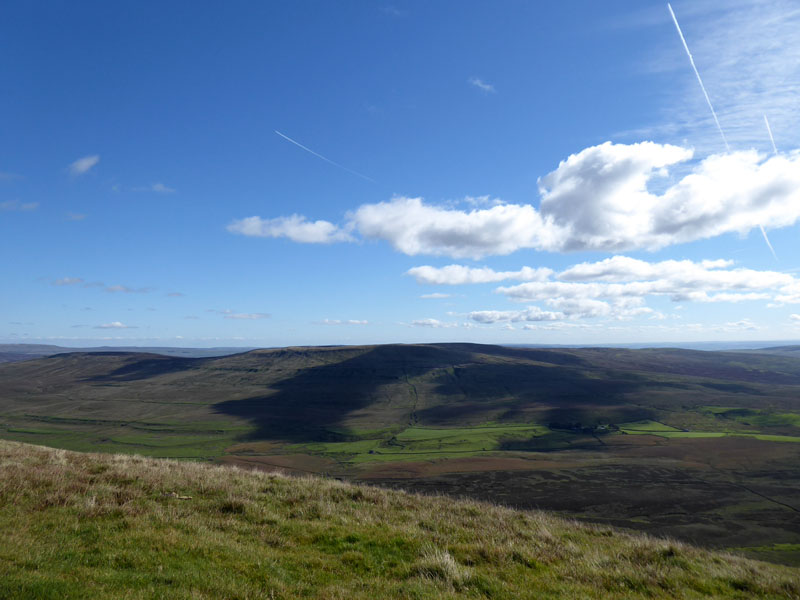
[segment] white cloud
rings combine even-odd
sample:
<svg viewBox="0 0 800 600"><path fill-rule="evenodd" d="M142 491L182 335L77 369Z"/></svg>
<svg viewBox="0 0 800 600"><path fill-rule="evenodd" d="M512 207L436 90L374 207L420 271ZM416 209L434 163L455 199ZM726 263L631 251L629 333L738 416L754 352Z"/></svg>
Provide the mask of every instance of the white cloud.
<svg viewBox="0 0 800 600"><path fill-rule="evenodd" d="M603 319L628 320L638 317L647 316L652 319L663 319L667 316L646 305L646 300L651 297L667 297L676 302L725 303L772 301L771 306L795 302L800 303L800 282L788 273L735 268L730 260L680 261L670 260L652 263L623 256L617 256L601 261L575 265L556 275L558 280L533 281L512 286L502 286L494 290L513 302L541 303L551 310L545 310L538 306L530 306L523 310L501 311L474 311L468 316L477 322L490 323L505 321Z"/></svg>
<svg viewBox="0 0 800 600"><path fill-rule="evenodd" d="M681 290L693 291L700 287L707 290L736 289L754 289L775 288L789 285L795 280L790 274L773 271L759 271L741 268L729 269L734 263L729 260L703 260L698 263L688 260L669 260L652 263L624 256L616 256L592 263L580 263L558 274L558 279L571 282L593 281L618 282L668 281L654 285L654 289L663 293L674 293ZM608 289L619 289L610 285Z"/></svg>
<svg viewBox="0 0 800 600"><path fill-rule="evenodd" d="M459 326L458 323L450 322L443 322L433 318L427 318L425 319L415 320L411 322L412 326L420 327L435 328L455 328Z"/></svg>
<svg viewBox="0 0 800 600"><path fill-rule="evenodd" d="M136 192L152 192L166 194L173 193L177 191L173 188L171 188L162 183L158 182L148 186L142 186L130 188ZM113 191L119 191L118 187L114 186L118 188Z"/></svg>
<svg viewBox="0 0 800 600"><path fill-rule="evenodd" d="M476 77L471 77L467 80L469 84L485 92L490 93L496 93L495 87L491 84L487 83Z"/></svg>
<svg viewBox="0 0 800 600"><path fill-rule="evenodd" d="M545 239L547 232L537 211L530 205L503 204L486 209L474 209L469 212L426 205L421 198L397 197L388 202L363 205L350 215L353 226L366 238L386 240L397 250L408 255L425 254L477 259L487 255L508 254L520 249L552 244Z"/></svg>
<svg viewBox="0 0 800 600"><path fill-rule="evenodd" d="M800 323L800 314L791 314L790 316L790 320L796 323Z"/></svg>
<svg viewBox="0 0 800 600"><path fill-rule="evenodd" d="M469 318L477 322L487 324L501 322L514 322L555 321L567 318L564 313L548 311L544 311L538 307L533 306L523 310L511 311L474 311L468 314Z"/></svg>
<svg viewBox="0 0 800 600"><path fill-rule="evenodd" d="M35 202L23 203L18 200L10 200L8 201L0 202L0 211L9 211L26 212L35 210L39 207L39 203Z"/></svg>
<svg viewBox="0 0 800 600"><path fill-rule="evenodd" d="M72 175L77 176L85 174L98 163L100 159L100 155L92 155L90 156L83 157L75 161L69 166L69 170Z"/></svg>
<svg viewBox="0 0 800 600"><path fill-rule="evenodd" d="M67 286L80 284L84 282L83 278L73 277L64 277L54 281L53 284L57 286Z"/></svg>
<svg viewBox="0 0 800 600"><path fill-rule="evenodd" d="M280 238L285 237L295 242L308 243L329 243L341 241L352 241L352 238L348 232L327 221L321 220L309 221L303 216L295 214L288 217L280 217L272 219L262 219L257 216L250 217L233 221L227 228L228 232L249 236Z"/></svg>
<svg viewBox="0 0 800 600"><path fill-rule="evenodd" d="M420 298L425 299L441 299L450 298L452 294L440 293L430 293L428 294L424 294L420 295Z"/></svg>
<svg viewBox="0 0 800 600"><path fill-rule="evenodd" d="M168 187L162 183L159 182L152 185L151 190L158 193L174 193L176 190L173 188Z"/></svg>
<svg viewBox="0 0 800 600"><path fill-rule="evenodd" d="M73 213L69 212L71 213L67 213L67 219L71 221L81 221L85 219L87 215L85 214L77 213Z"/></svg>
<svg viewBox="0 0 800 600"><path fill-rule="evenodd" d="M128 294L137 293L149 293L153 288L132 288L124 285L116 284L117 285L105 286L105 291L112 293L124 293ZM87 284L87 286L102 286L102 283L96 283L94 284Z"/></svg>
<svg viewBox="0 0 800 600"><path fill-rule="evenodd" d="M406 274L413 276L419 284L453 285L487 283L508 280L531 281L548 279L554 272L550 269L545 267L539 268L523 267L517 271L498 272L486 267L477 268L460 265L450 265L439 268L426 265L409 269Z"/></svg>
<svg viewBox="0 0 800 600"><path fill-rule="evenodd" d="M330 319L324 319L320 324L329 325L367 325L369 321L365 320L358 320L352 319L348 320Z"/></svg>
<svg viewBox="0 0 800 600"><path fill-rule="evenodd" d="M227 314L224 318L228 319L243 320L256 320L269 318L271 314L263 313L233 313L231 314Z"/></svg>
<svg viewBox="0 0 800 600"><path fill-rule="evenodd" d="M125 329L138 328L134 326L129 326L122 323L123 322L115 321L110 323L100 325L93 327L96 329Z"/></svg>
<svg viewBox="0 0 800 600"><path fill-rule="evenodd" d="M344 229L327 221L309 221L298 215L267 220L255 217L234 221L228 228L230 232L267 237L287 237L297 242L322 243L353 240L350 231L358 231L364 238L386 240L397 250L408 255L425 254L477 259L490 255L506 255L525 248L553 252L586 251L617 252L632 249L656 250L671 245L733 233L744 235L753 229L786 227L800 221L800 151L766 158L753 150L712 155L696 163L688 164L693 151L677 146L648 142L626 145L607 142L572 155L539 181L541 202L538 210L531 204L504 204L465 211L426 204L421 198L396 197L386 202L364 204L350 214ZM669 181L667 168L685 162L684 175L676 182Z"/></svg>
<svg viewBox="0 0 800 600"><path fill-rule="evenodd" d="M766 227L785 227L800 219L800 153L765 158L754 151L735 152L710 156L693 166L690 173L658 194L649 191L647 185L663 174L666 167L690 159L693 152L679 147L646 142L629 145L607 143L573 154L555 170L540 180L541 213L551 226L562 232L556 250L596 250L615 251L633 248L657 249L670 245L735 232L743 235L760 224Z"/></svg>
<svg viewBox="0 0 800 600"><path fill-rule="evenodd" d="M645 263L651 271L648 278L643 274L630 274L623 283L558 281L532 282L497 288L498 292L504 294L511 300L523 302L551 300L555 298L601 298L619 301L626 298L642 298L646 296L667 296L676 301L697 301L701 302L754 300L772 297L766 290L781 290L793 285L794 279L791 275L772 271L757 271L748 269L708 270L690 261L666 261L652 264ZM584 264L565 271L563 275L573 277L583 269ZM591 270L592 264L584 270ZM602 273L603 269L596 269Z"/></svg>
<svg viewBox="0 0 800 600"><path fill-rule="evenodd" d="M735 322L729 322L724 324L721 329L725 331L731 331L754 330L761 329L749 319L743 319Z"/></svg>

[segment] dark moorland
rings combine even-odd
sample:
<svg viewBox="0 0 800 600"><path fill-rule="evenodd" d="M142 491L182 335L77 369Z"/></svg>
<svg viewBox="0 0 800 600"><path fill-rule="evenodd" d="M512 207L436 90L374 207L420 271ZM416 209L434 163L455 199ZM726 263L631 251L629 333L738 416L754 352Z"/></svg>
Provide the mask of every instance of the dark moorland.
<svg viewBox="0 0 800 600"><path fill-rule="evenodd" d="M800 362L792 349L755 352L698 352L678 349L530 349L464 344L262 349L229 356L196 358L130 352L72 353L0 365L0 438L75 450L141 454L146 456L206 460L257 468L317 473L417 491L438 492L487 500L519 508L543 508L588 521L626 527L787 564L800 565Z"/></svg>

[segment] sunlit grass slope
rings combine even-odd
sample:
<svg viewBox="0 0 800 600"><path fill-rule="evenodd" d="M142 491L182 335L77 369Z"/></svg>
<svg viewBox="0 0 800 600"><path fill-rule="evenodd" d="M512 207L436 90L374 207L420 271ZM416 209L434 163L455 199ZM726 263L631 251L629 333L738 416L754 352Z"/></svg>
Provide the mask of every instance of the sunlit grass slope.
<svg viewBox="0 0 800 600"><path fill-rule="evenodd" d="M150 459L129 455L84 454L0 441L0 598L454 598L800 598L800 579L796 570L705 551L678 543L627 534L605 527L582 525L534 512L521 512L482 503L413 495L316 478L300 479L202 464Z"/></svg>

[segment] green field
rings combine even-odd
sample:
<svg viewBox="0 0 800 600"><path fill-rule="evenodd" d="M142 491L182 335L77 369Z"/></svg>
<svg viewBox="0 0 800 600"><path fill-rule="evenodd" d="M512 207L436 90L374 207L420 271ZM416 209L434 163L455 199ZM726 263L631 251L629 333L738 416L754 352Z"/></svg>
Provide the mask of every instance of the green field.
<svg viewBox="0 0 800 600"><path fill-rule="evenodd" d="M146 423L131 421L65 418L28 415L0 415L0 436L6 439L80 451L95 451L131 453L154 457L211 460L225 453L225 449L235 443L242 436L253 429L247 425L206 422L181 423L177 422ZM51 427L42 427L39 423L47 423Z"/></svg>
<svg viewBox="0 0 800 600"><path fill-rule="evenodd" d="M408 427L395 435L387 434L371 439L362 439L355 441L296 444L284 447L285 451L317 454L333 458L338 461L356 464L381 461L432 460L490 453L501 450L503 442L514 440L526 440L549 433L549 429L540 425L490 425L465 428L448 428ZM366 432L361 435L370 435Z"/></svg>
<svg viewBox="0 0 800 600"><path fill-rule="evenodd" d="M800 436L793 436L732 431L728 432L708 431L685 431L656 421L641 421L629 423L623 423L619 425L619 431L625 434L640 435L653 435L665 438L716 438L728 436L742 437L775 442L800 442Z"/></svg>
<svg viewBox="0 0 800 600"><path fill-rule="evenodd" d="M706 412L715 416L736 421L748 425L771 428L778 427L792 427L800 429L800 412L779 412L755 408L726 407L718 406L706 406L699 409L703 412Z"/></svg>

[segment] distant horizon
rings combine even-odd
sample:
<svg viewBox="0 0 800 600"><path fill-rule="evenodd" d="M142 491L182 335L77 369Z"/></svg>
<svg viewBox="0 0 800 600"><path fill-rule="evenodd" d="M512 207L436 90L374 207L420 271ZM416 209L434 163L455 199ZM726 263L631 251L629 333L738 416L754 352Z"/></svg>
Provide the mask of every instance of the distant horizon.
<svg viewBox="0 0 800 600"><path fill-rule="evenodd" d="M774 347L788 347L800 345L800 338L781 340L737 340L719 341L709 340L669 342L665 341L580 343L560 344L479 342L469 341L438 341L359 343L355 344L343 343L271 345L226 345L204 346L146 344L96 344L68 345L52 343L24 342L0 343L0 348L18 346L40 346L64 348L69 349L126 348L139 349L234 350L247 351L265 349L279 349L297 347L319 348L328 347L349 347L395 345L473 344L508 347L555 348L581 348L598 347L621 348L653 348L712 349L716 347L723 349L760 349Z"/></svg>

